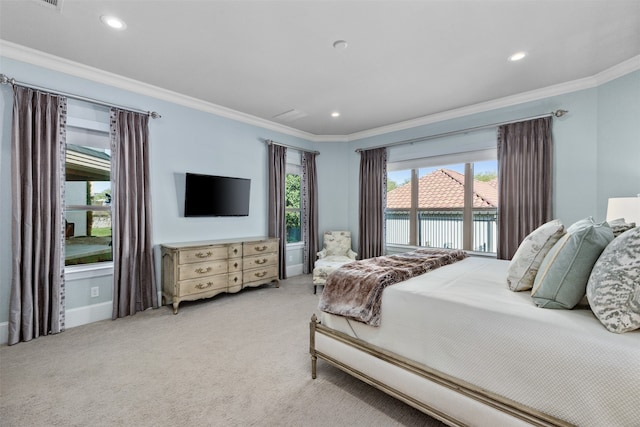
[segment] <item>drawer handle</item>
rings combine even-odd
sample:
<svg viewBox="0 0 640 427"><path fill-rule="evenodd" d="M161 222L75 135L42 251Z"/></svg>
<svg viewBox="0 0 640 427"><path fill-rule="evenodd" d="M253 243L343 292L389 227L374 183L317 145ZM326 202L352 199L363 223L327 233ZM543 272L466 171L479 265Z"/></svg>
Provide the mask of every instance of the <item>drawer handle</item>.
<svg viewBox="0 0 640 427"><path fill-rule="evenodd" d="M233 281L234 279L234 282L236 282L238 281L238 277L234 277Z"/></svg>
<svg viewBox="0 0 640 427"><path fill-rule="evenodd" d="M262 272L257 272L256 271L255 276L261 278L263 277L268 273L264 271Z"/></svg>
<svg viewBox="0 0 640 427"><path fill-rule="evenodd" d="M263 258L264 259L259 259L255 260L255 263L261 265L261 264L265 264L268 260Z"/></svg>
<svg viewBox="0 0 640 427"><path fill-rule="evenodd" d="M234 254L237 254L238 253L238 249L236 248L233 250Z"/></svg>
<svg viewBox="0 0 640 427"><path fill-rule="evenodd" d="M238 263L236 261L234 264L234 268L237 268L238 267Z"/></svg>
<svg viewBox="0 0 640 427"><path fill-rule="evenodd" d="M202 268L198 268L194 271L197 273L204 274L209 272L213 269L210 267L205 268L207 269Z"/></svg>
<svg viewBox="0 0 640 427"><path fill-rule="evenodd" d="M209 287L213 286L213 282L207 282L207 285L200 283L197 285L195 287L202 290L203 289L209 288Z"/></svg>
<svg viewBox="0 0 640 427"><path fill-rule="evenodd" d="M253 248L256 249L254 250L261 252L266 250L267 248L267 246L265 246L259 247L257 246Z"/></svg>
<svg viewBox="0 0 640 427"><path fill-rule="evenodd" d="M205 253L199 252L194 255L199 258L207 258L212 256L214 254L210 251Z"/></svg>

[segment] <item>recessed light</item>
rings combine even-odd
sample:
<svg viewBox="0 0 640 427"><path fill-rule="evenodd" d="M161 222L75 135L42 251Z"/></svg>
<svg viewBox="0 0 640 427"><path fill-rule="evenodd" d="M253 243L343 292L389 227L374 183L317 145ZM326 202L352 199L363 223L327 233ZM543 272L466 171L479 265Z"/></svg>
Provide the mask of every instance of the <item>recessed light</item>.
<svg viewBox="0 0 640 427"><path fill-rule="evenodd" d="M336 111L335 111L331 113L331 117L332 117L336 118L340 116L340 113Z"/></svg>
<svg viewBox="0 0 640 427"><path fill-rule="evenodd" d="M348 47L348 43L344 40L337 40L333 43L333 47L338 50L343 50L347 48Z"/></svg>
<svg viewBox="0 0 640 427"><path fill-rule="evenodd" d="M509 61L511 61L513 62L521 60L527 56L526 52L518 52L516 53L515 53L509 57Z"/></svg>
<svg viewBox="0 0 640 427"><path fill-rule="evenodd" d="M120 19L114 16L108 15L104 15L100 17L100 19L103 23L111 28L118 30L123 30L126 28L126 24Z"/></svg>

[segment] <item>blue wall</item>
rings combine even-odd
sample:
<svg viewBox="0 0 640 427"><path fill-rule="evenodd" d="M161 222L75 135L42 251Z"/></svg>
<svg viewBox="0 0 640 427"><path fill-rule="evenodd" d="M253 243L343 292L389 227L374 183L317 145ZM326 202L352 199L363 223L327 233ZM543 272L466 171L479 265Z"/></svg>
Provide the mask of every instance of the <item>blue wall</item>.
<svg viewBox="0 0 640 427"><path fill-rule="evenodd" d="M640 193L640 71L636 71L596 87L521 104L513 107L503 108L386 134L356 140L349 143L348 158L348 180L349 226L357 239L358 223L358 172L359 158L354 149L372 147L429 135L434 135L491 123L498 123L547 113L559 109L566 109L570 113L561 118L554 118L553 131L555 156L554 177L554 195L555 217L559 218L567 225L587 216L593 216L597 220L604 220L608 197L633 196ZM418 157L443 154L460 145L457 136L432 140L415 144L408 148L391 148L390 151L409 150ZM486 132L477 133L478 148L486 146ZM474 137L472 133L466 139Z"/></svg>
<svg viewBox="0 0 640 427"><path fill-rule="evenodd" d="M162 118L150 122L151 150L151 177L153 216L153 237L155 243L263 235L267 233L267 149L262 140L269 139L305 148L318 150L319 218L320 233L333 229L351 229L355 248L357 240L359 155L354 150L402 140L545 113L560 108L571 111L566 117L554 119L555 159L555 182L554 195L556 216L567 224L589 215L604 219L607 197L636 195L640 190L640 70L597 87L527 103L344 143L330 142L317 143L171 103L6 58L1 58L0 72L22 81L144 110L155 110L162 114ZM250 216L242 218L184 218L182 214L184 174L188 171L252 178ZM11 270L11 204L10 137L12 106L12 89L4 84L0 89L0 180L0 324L7 321ZM100 286L107 299L110 291L108 278L88 278L67 283L67 299L75 309L97 302L88 298L90 286ZM454 142L444 139L421 143L410 148L424 155L446 152ZM485 134L477 144L487 144Z"/></svg>

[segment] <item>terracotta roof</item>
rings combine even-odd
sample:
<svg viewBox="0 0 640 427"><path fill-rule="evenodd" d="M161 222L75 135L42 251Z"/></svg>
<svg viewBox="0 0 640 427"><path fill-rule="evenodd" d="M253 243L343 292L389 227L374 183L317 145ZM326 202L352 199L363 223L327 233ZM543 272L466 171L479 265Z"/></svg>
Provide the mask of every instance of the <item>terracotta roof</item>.
<svg viewBox="0 0 640 427"><path fill-rule="evenodd" d="M462 208L464 204L464 174L448 169L439 169L418 179L419 183L418 207L430 209ZM487 182L474 180L473 208L496 208L498 204L497 179ZM387 193L387 208L409 209L411 204L411 183L407 183Z"/></svg>

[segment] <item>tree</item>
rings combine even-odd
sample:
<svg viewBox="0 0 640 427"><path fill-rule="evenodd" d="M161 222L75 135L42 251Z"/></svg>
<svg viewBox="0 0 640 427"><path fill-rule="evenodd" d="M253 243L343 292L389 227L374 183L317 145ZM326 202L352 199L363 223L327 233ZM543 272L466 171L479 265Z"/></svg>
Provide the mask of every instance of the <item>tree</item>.
<svg viewBox="0 0 640 427"><path fill-rule="evenodd" d="M478 181L487 182L491 181L497 178L497 172L493 171L486 171L474 175L474 179Z"/></svg>
<svg viewBox="0 0 640 427"><path fill-rule="evenodd" d="M292 174L286 174L285 193L285 207L287 211L285 213L285 218L287 234L287 242L291 242L300 241L301 219L300 220L301 183L301 179L300 175Z"/></svg>
<svg viewBox="0 0 640 427"><path fill-rule="evenodd" d="M399 186L397 184L396 182L392 180L388 180L387 183L387 192L391 192L392 191Z"/></svg>

